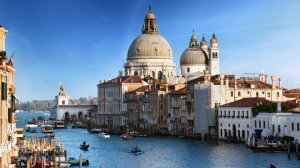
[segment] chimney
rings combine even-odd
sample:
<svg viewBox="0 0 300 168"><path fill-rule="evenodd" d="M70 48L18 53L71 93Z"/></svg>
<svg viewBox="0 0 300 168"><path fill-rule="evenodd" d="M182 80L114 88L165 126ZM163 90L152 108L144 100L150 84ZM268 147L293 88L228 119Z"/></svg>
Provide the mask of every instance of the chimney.
<svg viewBox="0 0 300 168"><path fill-rule="evenodd" d="M102 84L102 81L100 79L100 84Z"/></svg>
<svg viewBox="0 0 300 168"><path fill-rule="evenodd" d="M271 76L272 82L272 89L276 89L275 80L276 80L276 76Z"/></svg>
<svg viewBox="0 0 300 168"><path fill-rule="evenodd" d="M268 83L268 75L266 73L265 78L265 83Z"/></svg>
<svg viewBox="0 0 300 168"><path fill-rule="evenodd" d="M236 90L237 87L237 76L235 74L234 79L234 84Z"/></svg>
<svg viewBox="0 0 300 168"><path fill-rule="evenodd" d="M115 83L117 83L117 77L115 80Z"/></svg>
<svg viewBox="0 0 300 168"><path fill-rule="evenodd" d="M279 86L281 89L281 78L278 78L279 82ZM299 110L300 110L300 109L299 108Z"/></svg>
<svg viewBox="0 0 300 168"><path fill-rule="evenodd" d="M220 75L220 85L224 85L224 75Z"/></svg>
<svg viewBox="0 0 300 168"><path fill-rule="evenodd" d="M121 78L119 78L120 84L121 82Z"/></svg>
<svg viewBox="0 0 300 168"><path fill-rule="evenodd" d="M106 81L107 80L104 80L104 84Z"/></svg>
<svg viewBox="0 0 300 168"><path fill-rule="evenodd" d="M168 85L166 88L166 93L168 93Z"/></svg>
<svg viewBox="0 0 300 168"><path fill-rule="evenodd" d="M262 77L260 73L259 76L259 81L262 81Z"/></svg>
<svg viewBox="0 0 300 168"><path fill-rule="evenodd" d="M230 79L226 78L226 83L225 88L229 88L229 80Z"/></svg>

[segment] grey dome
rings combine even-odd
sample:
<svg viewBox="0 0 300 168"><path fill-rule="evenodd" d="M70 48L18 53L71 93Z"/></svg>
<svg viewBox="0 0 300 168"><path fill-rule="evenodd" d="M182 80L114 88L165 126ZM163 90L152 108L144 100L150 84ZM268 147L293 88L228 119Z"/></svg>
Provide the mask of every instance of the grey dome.
<svg viewBox="0 0 300 168"><path fill-rule="evenodd" d="M208 64L208 58L204 51L202 49L198 48L187 48L182 54L180 60L180 66L185 65L194 65L198 64L199 65L203 65Z"/></svg>
<svg viewBox="0 0 300 168"><path fill-rule="evenodd" d="M162 36L158 35L143 34L139 36L138 36L131 44L128 51L127 58L127 59L136 58L169 58L173 59L172 55L172 51L170 46L168 43Z"/></svg>

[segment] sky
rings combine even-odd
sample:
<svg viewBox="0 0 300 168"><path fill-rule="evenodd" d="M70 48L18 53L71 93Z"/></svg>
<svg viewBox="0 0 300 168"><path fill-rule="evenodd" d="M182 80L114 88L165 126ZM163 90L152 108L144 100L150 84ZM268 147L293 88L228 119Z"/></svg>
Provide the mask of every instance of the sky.
<svg viewBox="0 0 300 168"><path fill-rule="evenodd" d="M102 80L117 77L118 73L126 59L128 49L133 40L141 34L142 24L151 4L151 12L155 15L159 34L167 40L171 47L176 65L176 73L179 74L180 56L188 45L194 29L199 42L203 35L208 43L215 32L220 50L219 56L220 60L220 74L233 74L241 77L243 73L264 73L269 75L269 82L271 83L270 76L277 76L276 83L278 85L278 78L282 77L282 86L289 89L300 87L300 81L298 67L300 60L299 50L300 46L300 1L202 1L175 1L143 0L129 1L67 0L32 0L28 1L20 0L7 0L0 2L0 25L8 30L6 41L6 52L9 57L15 51L14 59L15 73L16 96L23 102L35 100L53 100L59 92L59 82L63 82L66 94L72 99L79 99L80 97L97 96L97 84Z"/></svg>

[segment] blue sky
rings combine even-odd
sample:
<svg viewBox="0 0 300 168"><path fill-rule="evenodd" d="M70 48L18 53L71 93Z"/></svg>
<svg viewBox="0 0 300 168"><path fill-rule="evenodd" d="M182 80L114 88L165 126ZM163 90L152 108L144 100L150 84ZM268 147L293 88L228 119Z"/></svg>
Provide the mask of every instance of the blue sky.
<svg viewBox="0 0 300 168"><path fill-rule="evenodd" d="M179 61L182 53L187 47L194 28L197 37L201 40L203 33L208 43L214 31L219 42L220 52L220 74L234 74L241 78L242 73L260 73L263 69L266 74L282 78L282 85L288 89L300 87L300 80L298 74L300 39L300 1L162 1L147 0L127 1L69 0L56 0L33 0L29 1L19 0L1 1L0 20L0 25L9 30L6 40L6 50L9 57L15 50L14 63L16 69L15 73L16 95L21 101L42 100L51 100L59 93L59 82L63 82L66 92L73 100L90 95L97 96L97 84L102 80L117 76L122 67L123 59L126 63L127 51L132 41L141 34L141 30L144 18L148 11L148 6L151 5L158 27L159 34L167 40L172 48L174 60L177 66L177 75L179 70Z"/></svg>

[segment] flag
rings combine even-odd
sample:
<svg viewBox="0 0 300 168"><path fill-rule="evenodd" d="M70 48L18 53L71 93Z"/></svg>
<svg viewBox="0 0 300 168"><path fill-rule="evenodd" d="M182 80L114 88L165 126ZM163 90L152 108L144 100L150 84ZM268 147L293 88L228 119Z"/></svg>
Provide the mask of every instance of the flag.
<svg viewBox="0 0 300 168"><path fill-rule="evenodd" d="M13 56L11 56L9 61L8 62L9 65L13 66L13 61L14 51L12 55Z"/></svg>

